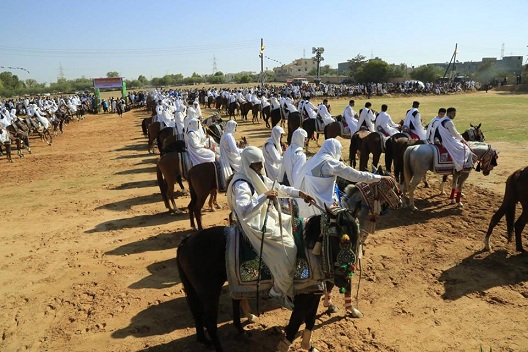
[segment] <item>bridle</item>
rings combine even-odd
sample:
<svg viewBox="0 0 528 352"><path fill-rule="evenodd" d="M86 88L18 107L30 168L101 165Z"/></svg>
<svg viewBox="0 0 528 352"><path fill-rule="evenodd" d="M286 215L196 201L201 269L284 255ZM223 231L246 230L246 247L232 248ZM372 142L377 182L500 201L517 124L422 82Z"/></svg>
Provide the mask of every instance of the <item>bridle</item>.
<svg viewBox="0 0 528 352"><path fill-rule="evenodd" d="M476 170L477 171L483 171L483 173L488 173L493 169L494 165L492 165L492 161L496 159L497 158L497 154L496 150L491 147L491 145L488 145L488 149L486 151L482 156L478 158L478 164Z"/></svg>

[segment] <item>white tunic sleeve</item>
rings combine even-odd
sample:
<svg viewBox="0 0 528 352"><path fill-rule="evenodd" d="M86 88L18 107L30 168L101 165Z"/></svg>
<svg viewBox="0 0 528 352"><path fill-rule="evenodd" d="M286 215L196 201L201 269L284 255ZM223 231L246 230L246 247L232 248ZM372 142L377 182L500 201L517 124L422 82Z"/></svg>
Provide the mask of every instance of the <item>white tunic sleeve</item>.
<svg viewBox="0 0 528 352"><path fill-rule="evenodd" d="M381 176L368 172L360 171L356 170L340 161L330 160L322 167L322 174L327 175L338 176L352 182L358 182L373 183L381 181Z"/></svg>

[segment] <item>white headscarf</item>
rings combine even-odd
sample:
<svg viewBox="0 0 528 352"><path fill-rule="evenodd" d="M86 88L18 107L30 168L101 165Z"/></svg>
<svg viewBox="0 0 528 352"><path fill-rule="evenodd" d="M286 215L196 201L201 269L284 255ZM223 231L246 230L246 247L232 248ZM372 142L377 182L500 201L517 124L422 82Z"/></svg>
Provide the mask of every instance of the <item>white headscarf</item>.
<svg viewBox="0 0 528 352"><path fill-rule="evenodd" d="M298 128L293 132L290 146L286 150L283 156L281 168L279 175L279 181L282 181L285 172L290 185L293 185L295 175L292 175L293 168L293 164L296 153L300 151L302 152L305 144L305 140L308 136L306 131L302 128Z"/></svg>
<svg viewBox="0 0 528 352"><path fill-rule="evenodd" d="M340 160L342 147L341 143L337 139L331 138L325 141L318 152L309 160L305 164L300 172L301 177L297 178L295 181L295 187L298 189L304 177L302 177L324 161L329 159Z"/></svg>
<svg viewBox="0 0 528 352"><path fill-rule="evenodd" d="M226 125L225 129L224 134L229 133L234 133L236 129L237 125L236 121L232 120L229 120L226 124Z"/></svg>
<svg viewBox="0 0 528 352"><path fill-rule="evenodd" d="M284 132L283 128L277 125L273 127L270 138L266 141L265 145L269 143L271 143L275 145L276 150L280 153L282 149L280 141L281 135L285 133Z"/></svg>

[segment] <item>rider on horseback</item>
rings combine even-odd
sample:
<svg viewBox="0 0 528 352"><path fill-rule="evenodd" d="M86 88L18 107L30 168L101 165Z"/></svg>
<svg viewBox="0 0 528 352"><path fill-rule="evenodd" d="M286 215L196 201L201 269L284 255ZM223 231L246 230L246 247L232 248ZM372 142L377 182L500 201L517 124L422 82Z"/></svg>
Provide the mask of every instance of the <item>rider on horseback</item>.
<svg viewBox="0 0 528 352"><path fill-rule="evenodd" d="M371 132L375 132L374 123L375 119L375 115L371 109L371 105L373 105L369 102L366 102L364 108L360 110L360 114L358 122L359 129L364 128L368 129Z"/></svg>
<svg viewBox="0 0 528 352"><path fill-rule="evenodd" d="M399 125L394 122L391 117L387 112L388 107L385 103L381 107L381 111L376 118L375 127L377 131L382 133L385 137L389 137L399 132Z"/></svg>
<svg viewBox="0 0 528 352"><path fill-rule="evenodd" d="M263 172L264 158L261 150L255 147L247 147L241 154L241 169L234 176L227 189L228 205L236 218L238 226L258 253L262 247L262 259L270 270L275 283L269 293L271 299L289 309L293 309L293 281L296 257L296 247L291 231L291 218L284 214L279 214L278 207L272 206L277 198L292 197L301 198L306 202L315 202L313 198L305 193L294 188L281 185L268 178Z"/></svg>
<svg viewBox="0 0 528 352"><path fill-rule="evenodd" d="M423 126L421 121L421 116L418 109L420 103L418 101L414 101L411 109L407 111L403 126L403 131L409 133L412 139L426 140L426 131Z"/></svg>

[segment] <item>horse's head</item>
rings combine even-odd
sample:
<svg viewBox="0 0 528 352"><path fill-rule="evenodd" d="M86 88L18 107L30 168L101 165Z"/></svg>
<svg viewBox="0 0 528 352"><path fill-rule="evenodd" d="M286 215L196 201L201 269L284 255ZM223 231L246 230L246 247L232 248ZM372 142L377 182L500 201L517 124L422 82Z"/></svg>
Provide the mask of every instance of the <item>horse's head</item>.
<svg viewBox="0 0 528 352"><path fill-rule="evenodd" d="M481 123L480 123L476 126L472 126L474 125L470 124L471 128L472 129L468 130L470 132L469 135L471 141L483 142L485 141L485 137L484 134L481 129Z"/></svg>
<svg viewBox="0 0 528 352"><path fill-rule="evenodd" d="M485 153L478 159L478 163L476 169L476 171L482 171L483 175L486 176L490 174L494 167L498 165L497 161L499 152L495 149L490 146L492 145L489 145Z"/></svg>
<svg viewBox="0 0 528 352"><path fill-rule="evenodd" d="M336 207L336 208L327 209L327 213L323 216L321 230L322 228L322 266L324 275L328 278L333 280L336 285L343 291L350 287L350 280L354 272L361 240L358 221L349 211L343 208Z"/></svg>

